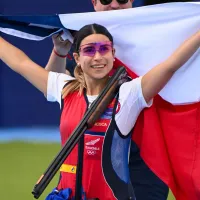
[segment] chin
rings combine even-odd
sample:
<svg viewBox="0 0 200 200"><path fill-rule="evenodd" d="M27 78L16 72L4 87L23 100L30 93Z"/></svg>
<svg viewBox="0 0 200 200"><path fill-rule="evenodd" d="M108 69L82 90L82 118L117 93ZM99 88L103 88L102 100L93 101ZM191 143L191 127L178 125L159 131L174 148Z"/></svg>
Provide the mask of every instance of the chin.
<svg viewBox="0 0 200 200"><path fill-rule="evenodd" d="M97 80L101 80L107 78L109 76L94 76L96 77L92 77Z"/></svg>
<svg viewBox="0 0 200 200"><path fill-rule="evenodd" d="M94 75L93 77L94 79L99 80L103 79L108 78L108 74L100 74L102 75L98 74L100 75Z"/></svg>

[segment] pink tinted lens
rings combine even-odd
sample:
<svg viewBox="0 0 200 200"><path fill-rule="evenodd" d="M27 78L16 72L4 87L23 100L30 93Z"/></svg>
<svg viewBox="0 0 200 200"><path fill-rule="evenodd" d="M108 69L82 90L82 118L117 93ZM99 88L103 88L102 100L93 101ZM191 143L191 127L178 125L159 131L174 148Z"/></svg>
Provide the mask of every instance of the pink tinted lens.
<svg viewBox="0 0 200 200"><path fill-rule="evenodd" d="M80 51L83 55L84 56L89 56L91 57L95 55L97 50L101 55L104 55L110 51L112 51L112 43L110 42L103 42L101 43L96 43L88 44L81 46Z"/></svg>
<svg viewBox="0 0 200 200"><path fill-rule="evenodd" d="M96 52L96 50L94 46L86 46L88 47L84 47L82 50L83 55L86 56L94 56Z"/></svg>
<svg viewBox="0 0 200 200"><path fill-rule="evenodd" d="M99 53L102 55L105 55L107 52L112 51L112 46L108 44L104 44L106 45L101 45L99 49Z"/></svg>

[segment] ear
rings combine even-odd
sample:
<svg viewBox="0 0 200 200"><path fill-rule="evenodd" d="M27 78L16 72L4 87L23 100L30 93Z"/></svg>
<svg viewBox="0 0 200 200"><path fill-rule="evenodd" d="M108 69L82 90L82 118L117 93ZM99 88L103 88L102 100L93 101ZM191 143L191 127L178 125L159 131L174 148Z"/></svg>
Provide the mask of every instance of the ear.
<svg viewBox="0 0 200 200"><path fill-rule="evenodd" d="M135 2L133 1L135 0L130 0L131 3Z"/></svg>
<svg viewBox="0 0 200 200"><path fill-rule="evenodd" d="M74 57L76 63L79 63L79 54L77 53L73 53L73 57Z"/></svg>
<svg viewBox="0 0 200 200"><path fill-rule="evenodd" d="M96 7L96 1L98 0L91 0L91 1L94 7L95 5Z"/></svg>
<svg viewBox="0 0 200 200"><path fill-rule="evenodd" d="M113 48L112 52L114 59L115 57L115 52L116 52L115 48Z"/></svg>

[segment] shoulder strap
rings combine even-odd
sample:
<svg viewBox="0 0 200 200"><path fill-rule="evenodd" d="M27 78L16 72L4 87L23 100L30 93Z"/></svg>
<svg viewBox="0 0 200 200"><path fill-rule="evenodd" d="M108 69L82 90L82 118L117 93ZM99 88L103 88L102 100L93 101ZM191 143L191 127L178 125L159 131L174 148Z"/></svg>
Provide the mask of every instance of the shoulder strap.
<svg viewBox="0 0 200 200"><path fill-rule="evenodd" d="M82 200L82 179L83 165L84 159L83 161L84 155L84 134L83 134L80 139L78 143L78 154L77 163L76 178L75 195L75 200ZM86 92L84 89L84 97Z"/></svg>
<svg viewBox="0 0 200 200"><path fill-rule="evenodd" d="M75 195L75 200L81 200L82 198L82 192L80 192L82 187L82 177L83 165L84 149L84 134L83 134L80 139L78 145L78 159L77 163L76 178Z"/></svg>

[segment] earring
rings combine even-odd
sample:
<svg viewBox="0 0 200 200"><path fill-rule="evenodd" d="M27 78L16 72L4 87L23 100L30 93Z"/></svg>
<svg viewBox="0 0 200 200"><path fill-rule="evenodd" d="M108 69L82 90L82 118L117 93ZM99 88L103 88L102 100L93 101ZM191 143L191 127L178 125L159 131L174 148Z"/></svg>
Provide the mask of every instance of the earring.
<svg viewBox="0 0 200 200"><path fill-rule="evenodd" d="M115 58L112 60L115 61Z"/></svg>

